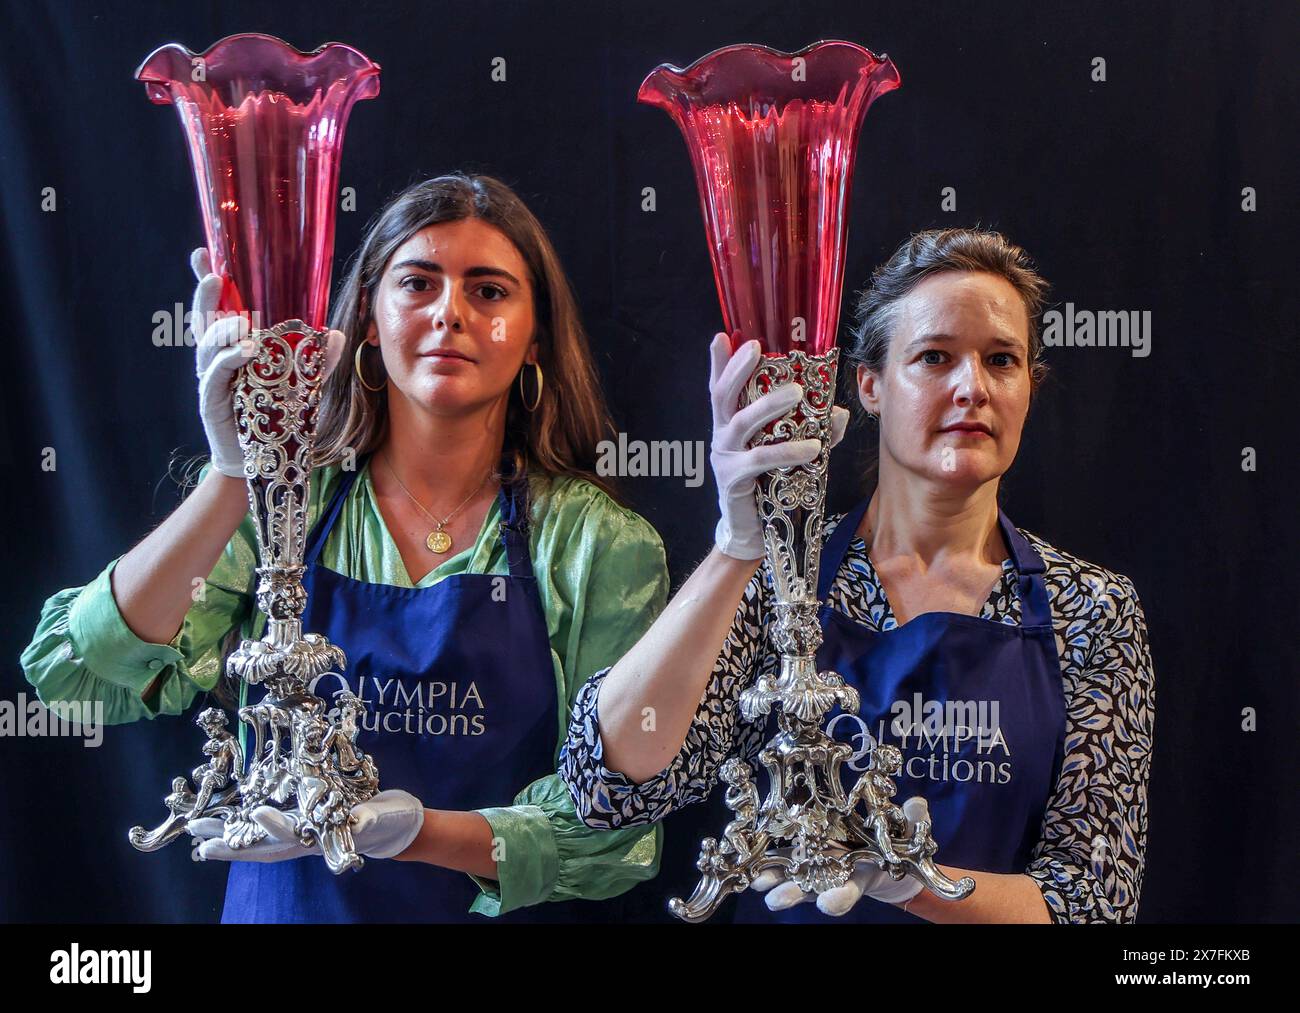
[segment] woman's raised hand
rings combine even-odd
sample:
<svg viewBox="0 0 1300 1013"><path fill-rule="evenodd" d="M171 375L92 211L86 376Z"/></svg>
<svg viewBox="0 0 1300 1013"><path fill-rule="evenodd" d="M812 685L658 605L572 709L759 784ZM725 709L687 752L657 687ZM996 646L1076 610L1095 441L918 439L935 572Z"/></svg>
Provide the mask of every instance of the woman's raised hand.
<svg viewBox="0 0 1300 1013"><path fill-rule="evenodd" d="M250 337L251 326L247 315L217 311L222 289L222 279L212 272L208 250L202 247L192 253L190 263L197 280L191 311L191 326L196 336L196 372L198 379L200 415L209 446L214 469L225 475L238 478L244 476L243 455L238 440L231 389L235 373L256 350ZM323 380L337 363L345 343L343 333L333 330L327 334Z"/></svg>
<svg viewBox="0 0 1300 1013"><path fill-rule="evenodd" d="M209 446L214 469L229 477L243 477L243 454L237 436L231 388L235 373L253 351L248 317L235 314L216 315L223 284L221 278L211 272L209 254L205 247L192 252L190 263L198 282L192 303L191 326L196 336L196 372L198 379L200 415Z"/></svg>
<svg viewBox="0 0 1300 1013"><path fill-rule="evenodd" d="M762 527L754 497L755 478L766 471L810 463L820 454L820 441L811 438L750 448L748 443L764 426L793 409L804 395L802 386L792 383L775 387L742 409L737 407L743 389L762 356L759 341L748 341L732 355L728 335L719 332L711 345L711 373L709 386L713 415L711 464L719 491L720 517L714 537L721 552L736 559L755 560L765 555ZM832 408L832 448L842 439L848 418L847 409Z"/></svg>

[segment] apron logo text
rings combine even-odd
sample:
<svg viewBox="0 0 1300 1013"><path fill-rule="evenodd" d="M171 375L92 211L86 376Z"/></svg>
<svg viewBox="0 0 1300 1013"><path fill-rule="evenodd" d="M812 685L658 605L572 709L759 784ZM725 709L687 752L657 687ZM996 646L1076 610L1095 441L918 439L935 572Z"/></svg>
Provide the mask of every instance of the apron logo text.
<svg viewBox="0 0 1300 1013"><path fill-rule="evenodd" d="M334 698L345 689L354 693L367 708L359 724L361 730L374 733L477 736L486 733L486 716L484 703L475 682L463 683L432 680L420 682L404 682L395 677L382 680L373 676L358 676L358 686L353 688L346 677L338 673L325 673L308 687L314 692L320 680L328 677L336 680L340 687L333 692Z"/></svg>
<svg viewBox="0 0 1300 1013"><path fill-rule="evenodd" d="M845 766L854 771L865 771L870 765L875 746L882 741L894 743L905 753L902 774L912 780L946 781L1006 784L1012 780L1011 751L999 723L999 701L925 700L919 692L910 699L896 700L891 708L887 733L885 717L878 720L874 735L866 721L856 714L838 713L829 724L826 732L834 738L838 724L844 722L856 727L849 740L856 748Z"/></svg>

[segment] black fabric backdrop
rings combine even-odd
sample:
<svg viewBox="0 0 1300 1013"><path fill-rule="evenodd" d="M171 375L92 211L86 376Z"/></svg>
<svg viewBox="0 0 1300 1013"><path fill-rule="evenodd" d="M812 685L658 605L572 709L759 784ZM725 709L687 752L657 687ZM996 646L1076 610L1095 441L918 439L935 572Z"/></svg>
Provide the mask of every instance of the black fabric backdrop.
<svg viewBox="0 0 1300 1013"><path fill-rule="evenodd" d="M1058 302L1096 310L1151 310L1152 354L1138 359L1122 348L1058 348L1002 498L1009 516L1062 548L1133 578L1149 624L1157 683L1149 840L1140 921L1295 921L1297 609L1294 473L1296 364L1297 22L1295 5L1188 2L1145 5L749 2L742 4L339 3L34 4L9 0L0 69L0 203L8 379L4 401L5 546L3 699L30 692L17 663L47 595L88 581L176 505L169 455L204 449L195 408L192 349L153 347L151 315L191 296L187 254L201 239L190 170L173 109L152 106L131 71L156 45L177 40L198 51L227 33L267 31L306 49L337 38L383 64L381 96L353 110L340 182L357 190L357 211L339 215L336 265L354 249L365 221L401 185L457 167L497 174L518 188L551 231L575 284L618 425L633 440L708 440L707 343L720 321L686 149L668 117L633 100L641 77L660 61L684 64L721 45L750 40L789 50L822 38L847 38L892 55L904 83L869 112L856 174L846 278L850 294L907 233L930 226L980 224L1001 229L1037 257ZM98 750L68 739L0 739L0 914L7 920L216 920L226 869L192 863L185 845L142 856L127 845L126 828L158 818L168 779L197 762L198 732L187 719L110 728ZM708 547L715 491L665 477L627 479L628 498L663 534L676 584ZM666 875L629 899L629 911L658 918L664 895L687 886L698 829L722 825L702 810L670 828ZM865 433L855 430L834 457L832 509L847 506ZM658 211L640 210L644 186L657 189ZM957 211L941 211L940 190L957 189ZM42 187L56 188L57 211L41 211ZM507 81L489 79L496 56L507 58ZM1242 471L1243 447L1257 449L1258 470ZM1258 211L1241 210L1245 186L1256 188ZM1096 56L1106 58L1107 81L1091 80ZM57 450L57 470L41 470L45 447ZM1243 708L1254 708L1259 728L1243 732Z"/></svg>

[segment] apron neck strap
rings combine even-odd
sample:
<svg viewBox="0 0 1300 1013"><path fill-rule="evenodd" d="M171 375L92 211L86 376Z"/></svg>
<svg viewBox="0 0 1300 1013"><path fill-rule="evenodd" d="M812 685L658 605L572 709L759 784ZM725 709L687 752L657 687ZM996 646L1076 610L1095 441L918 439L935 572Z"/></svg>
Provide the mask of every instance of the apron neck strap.
<svg viewBox="0 0 1300 1013"><path fill-rule="evenodd" d="M829 595L834 578L865 514L869 505L869 496L843 517L824 545L822 550L817 595L819 602L825 602Z"/></svg>
<svg viewBox="0 0 1300 1013"><path fill-rule="evenodd" d="M1042 559L999 507L999 521L1004 539L1011 553L1012 561L1017 570L1018 588L1022 612L1022 627L1051 627L1050 601L1043 576L1046 568Z"/></svg>
<svg viewBox="0 0 1300 1013"><path fill-rule="evenodd" d="M499 493L500 525L500 536L502 547L505 553L511 577L531 580L534 576L529 547L529 535L530 529L528 484L526 474L513 481L508 477L503 482Z"/></svg>
<svg viewBox="0 0 1300 1013"><path fill-rule="evenodd" d="M340 513L342 507L364 463L350 471L343 472L341 481L323 513L312 530L304 557L304 566L311 566L315 564L325 541Z"/></svg>

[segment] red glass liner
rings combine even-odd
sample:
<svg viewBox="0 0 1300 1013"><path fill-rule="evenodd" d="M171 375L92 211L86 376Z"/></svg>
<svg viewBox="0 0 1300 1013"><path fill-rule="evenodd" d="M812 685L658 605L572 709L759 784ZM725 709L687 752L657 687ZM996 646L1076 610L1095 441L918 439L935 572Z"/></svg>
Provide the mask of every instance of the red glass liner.
<svg viewBox="0 0 1300 1013"><path fill-rule="evenodd" d="M352 103L378 95L380 66L350 46L332 42L305 54L277 38L260 34L239 34L222 39L200 55L174 43L155 50L134 73L154 103L175 105L187 138L213 270L225 278L221 309L255 312L255 326L266 327L296 317L317 330L325 327L331 274L340 153Z"/></svg>
<svg viewBox="0 0 1300 1013"><path fill-rule="evenodd" d="M859 130L867 109L878 96L899 87L900 76L890 59L848 42L827 40L789 55L758 45L734 45L712 52L684 70L665 64L655 69L642 83L637 99L668 111L685 137L697 179L725 326L735 347L747 340L759 338L767 355L783 355L795 350L822 356L835 347L841 296L849 194Z"/></svg>

